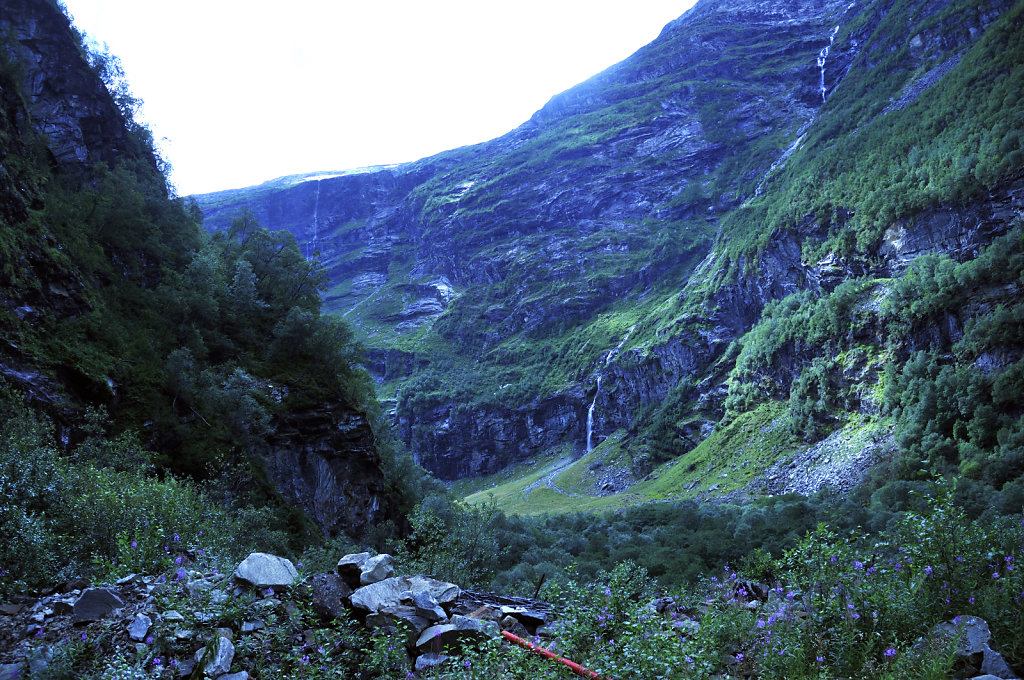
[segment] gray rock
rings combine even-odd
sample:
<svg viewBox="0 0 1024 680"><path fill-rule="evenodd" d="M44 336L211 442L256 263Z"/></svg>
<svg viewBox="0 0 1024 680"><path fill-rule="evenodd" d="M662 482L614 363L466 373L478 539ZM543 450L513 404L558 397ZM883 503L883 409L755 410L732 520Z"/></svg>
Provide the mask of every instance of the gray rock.
<svg viewBox="0 0 1024 680"><path fill-rule="evenodd" d="M991 633L987 622L979 617L969 616L962 616L955 619L938 624L935 628L935 632L945 637L954 637L962 632L956 651L958 655L965 656L981 653L988 647L988 643L991 638Z"/></svg>
<svg viewBox="0 0 1024 680"><path fill-rule="evenodd" d="M500 631L496 622L455 615L448 624L438 624L425 629L416 641L416 648L422 653L439 653L443 650L460 646L462 642L500 635Z"/></svg>
<svg viewBox="0 0 1024 680"><path fill-rule="evenodd" d="M53 658L53 651L50 646L45 645L33 651L28 661L29 677L35 677L43 675L48 668Z"/></svg>
<svg viewBox="0 0 1024 680"><path fill-rule="evenodd" d="M519 620L509 614L503 618L500 623L501 629L523 638L529 637L530 633L527 629Z"/></svg>
<svg viewBox="0 0 1024 680"><path fill-rule="evenodd" d="M496 622L489 620L468 617L459 615L456 615L451 618L451 623L455 626L457 631L461 633L466 633L478 636L495 637L500 634L500 628Z"/></svg>
<svg viewBox="0 0 1024 680"><path fill-rule="evenodd" d="M700 630L700 624L699 622L689 618L683 618L672 622L673 628L681 635L685 637L687 636L696 635Z"/></svg>
<svg viewBox="0 0 1024 680"><path fill-rule="evenodd" d="M25 677L22 672L23 670L21 665L17 664L0 664L0 680L19 680Z"/></svg>
<svg viewBox="0 0 1024 680"><path fill-rule="evenodd" d="M648 609L655 613L662 614L668 613L676 611L676 603L674 598L670 597L663 597L652 600L648 605Z"/></svg>
<svg viewBox="0 0 1024 680"><path fill-rule="evenodd" d="M73 606L73 620L75 624L86 622L96 621L124 606L124 602L113 590L102 588L91 588L84 591L75 602Z"/></svg>
<svg viewBox="0 0 1024 680"><path fill-rule="evenodd" d="M232 575L237 579L257 588L276 587L291 587L294 583L298 576L296 568L290 560L266 553L252 553L240 563Z"/></svg>
<svg viewBox="0 0 1024 680"><path fill-rule="evenodd" d="M1001 654L989 648L983 652L983 661L980 669L982 673L1005 679L1014 679L1018 678L1017 674L1010 668Z"/></svg>
<svg viewBox="0 0 1024 680"><path fill-rule="evenodd" d="M344 602L351 596L352 590L341 576L335 573L324 573L314 575L312 579L312 609L320 617L325 620L344 620L347 612Z"/></svg>
<svg viewBox="0 0 1024 680"><path fill-rule="evenodd" d="M444 610L430 593L425 591L414 593L408 601L411 601L416 610L417 615L426 619L432 622L446 621L448 617Z"/></svg>
<svg viewBox="0 0 1024 680"><path fill-rule="evenodd" d="M169 622L182 622L185 620L184 616L175 610L168 610L162 614L163 620Z"/></svg>
<svg viewBox="0 0 1024 680"><path fill-rule="evenodd" d="M419 655L415 662L415 670L418 672L422 672L444 663L450 658L444 654L430 653Z"/></svg>
<svg viewBox="0 0 1024 680"><path fill-rule="evenodd" d="M456 643L458 638L458 634L455 625L451 624L438 624L425 629L416 642L416 648L423 653L439 653L443 650Z"/></svg>
<svg viewBox="0 0 1024 680"><path fill-rule="evenodd" d="M359 586L364 564L369 560L371 556L369 552L361 552L363 553L348 554L344 556L338 561L336 569L337 573L342 577L349 586L354 588Z"/></svg>
<svg viewBox="0 0 1024 680"><path fill-rule="evenodd" d="M190 677L195 669L197 663L195 659L188 656L187 658L181 659L178 664L176 673L177 677Z"/></svg>
<svg viewBox="0 0 1024 680"><path fill-rule="evenodd" d="M136 615L133 621L127 628L129 636L132 640L141 641L145 639L147 633L152 625L152 620L147 616L141 613Z"/></svg>
<svg viewBox="0 0 1024 680"><path fill-rule="evenodd" d="M440 605L450 604L456 600L460 591L459 586L420 575L392 577L357 589L351 596L352 607L369 612L377 612L381 607L398 605L405 601L414 601L416 593L426 592Z"/></svg>
<svg viewBox="0 0 1024 680"><path fill-rule="evenodd" d="M991 637L990 628L985 620L975 616L962 616L935 626L935 634L948 638L959 636L956 654L965 658L976 657L971 663L977 665L977 655L981 656L980 670L983 675L1009 680L1018 677L999 653L991 648L989 644Z"/></svg>
<svg viewBox="0 0 1024 680"><path fill-rule="evenodd" d="M423 617L418 615L416 608L408 605L393 605L382 607L374 616L390 618L394 624L404 624L416 634L412 637L418 637L420 633L431 625L433 622Z"/></svg>
<svg viewBox="0 0 1024 680"><path fill-rule="evenodd" d="M114 585L120 586L129 584L133 582L138 578L137 574L132 573L116 581Z"/></svg>
<svg viewBox="0 0 1024 680"><path fill-rule="evenodd" d="M265 628L265 623L262 621L256 620L258 621L246 621L242 623L241 630L243 634L247 633L251 633L261 629Z"/></svg>
<svg viewBox="0 0 1024 680"><path fill-rule="evenodd" d="M216 680L249 680L249 675L247 671L240 671L240 672L222 675Z"/></svg>
<svg viewBox="0 0 1024 680"><path fill-rule="evenodd" d="M502 617L511 615L523 623L526 627L535 627L543 625L548 621L547 613L520 606L501 606L501 613Z"/></svg>
<svg viewBox="0 0 1024 680"><path fill-rule="evenodd" d="M217 677L228 673L233 659L235 650L231 641L218 635L215 640L205 647L197 651L194 656L195 664L201 665L205 674L212 677Z"/></svg>
<svg viewBox="0 0 1024 680"><path fill-rule="evenodd" d="M362 570L360 576L360 585L368 585L379 582L394 575L393 559L391 555L385 554L380 554L366 560L362 566Z"/></svg>

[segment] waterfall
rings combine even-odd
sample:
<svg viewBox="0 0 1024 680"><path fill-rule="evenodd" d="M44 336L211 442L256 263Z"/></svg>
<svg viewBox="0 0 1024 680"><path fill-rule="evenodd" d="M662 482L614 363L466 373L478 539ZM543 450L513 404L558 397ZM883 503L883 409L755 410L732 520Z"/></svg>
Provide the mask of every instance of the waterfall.
<svg viewBox="0 0 1024 680"><path fill-rule="evenodd" d="M586 452L590 453L593 449L592 437L593 433L593 415L597 400L600 393L601 377L602 376L598 375L596 389L594 398L588 409L587 422Z"/></svg>
<svg viewBox="0 0 1024 680"><path fill-rule="evenodd" d="M817 64L820 70L820 91L823 103L825 101L827 90L825 80L825 66L830 50L840 26L836 25L832 31L829 38L829 44L820 50L817 60Z"/></svg>
<svg viewBox="0 0 1024 680"><path fill-rule="evenodd" d="M312 233L307 252L307 259L311 259L318 249L318 207L319 201L321 180L317 178L316 185L316 189L314 209L312 223Z"/></svg>
<svg viewBox="0 0 1024 680"><path fill-rule="evenodd" d="M587 418L586 443L586 452L589 453L593 450L593 428L594 412L598 398L600 394L602 376L599 370L596 379L596 388L595 395L588 409ZM615 348L607 353L602 364L607 367L620 351L631 334L635 330L636 324L628 329L627 333L623 337Z"/></svg>

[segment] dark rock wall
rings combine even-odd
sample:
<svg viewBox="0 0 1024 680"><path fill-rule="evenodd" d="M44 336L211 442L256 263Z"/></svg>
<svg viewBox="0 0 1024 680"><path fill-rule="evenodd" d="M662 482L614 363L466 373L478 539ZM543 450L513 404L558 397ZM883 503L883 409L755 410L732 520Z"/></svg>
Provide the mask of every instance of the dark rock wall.
<svg viewBox="0 0 1024 680"><path fill-rule="evenodd" d="M4 35L3 48L21 67L24 93L28 97L33 126L48 137L48 146L56 162L65 168L86 167L100 161L112 165L129 153L139 154L125 126L125 121L114 101L89 65L67 18L51 0L5 0L0 19L0 35Z"/></svg>
<svg viewBox="0 0 1024 680"><path fill-rule="evenodd" d="M274 433L262 453L269 474L279 492L292 503L305 510L325 534L332 536L345 532L356 534L391 515L390 500L381 471L381 464L372 430L364 414L347 405L336 403L285 415L275 422Z"/></svg>

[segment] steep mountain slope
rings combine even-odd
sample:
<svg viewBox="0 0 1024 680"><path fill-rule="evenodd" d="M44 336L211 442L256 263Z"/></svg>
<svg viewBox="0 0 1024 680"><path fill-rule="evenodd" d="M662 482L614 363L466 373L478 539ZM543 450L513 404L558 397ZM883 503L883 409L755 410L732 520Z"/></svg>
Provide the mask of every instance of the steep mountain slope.
<svg viewBox="0 0 1024 680"><path fill-rule="evenodd" d="M289 178L242 190L197 197L210 229L219 229L245 205L266 224L291 229L309 255L319 252L332 277L325 304L357 326L385 393L394 394L396 424L419 461L444 479L484 474L539 454L558 452L571 460L595 448L620 470L590 491L609 494L648 474L663 460L684 463L654 474L667 487L654 495L685 495L710 490L713 471L728 457L745 465L737 489L791 456L843 426L878 435L886 458L908 452L885 437L905 416L874 399L883 365L898 373L916 348L946 356L969 324L1015 298L1013 270L992 291L961 287L943 333L928 331L932 318L917 317L906 333L888 295L914 255L942 252L959 261L972 259L994 238L1013 229L1020 214L1021 3L916 2L912 0L766 3L704 0L634 56L555 98L528 122L502 138L406 165L347 174ZM810 314L815 304L832 314L833 324L813 337L804 326L785 344L770 325L781 309ZM744 462L741 448L760 431L778 432L767 452ZM1017 365L1019 337L1009 334L997 369ZM999 411L1012 431L1021 407L1014 398Z"/></svg>
<svg viewBox="0 0 1024 680"><path fill-rule="evenodd" d="M130 95L103 82L117 64L88 51L58 4L49 0L11 0L0 14L0 395L2 428L27 405L29 417L54 422L58 447L81 462L89 440L100 463L109 464L115 453L96 453L96 436L138 436L132 467L147 471L148 449L156 453L159 472L235 484L227 503L270 505L304 526L306 521L283 500L303 509L326 535L359 531L389 515L395 496L385 480L369 410L375 407L366 377L355 364L347 328L319 316L322 270L302 257L290 234L272 234L245 222L236 226L232 239L211 238L201 230L189 205L169 195L148 131L132 120ZM279 355L286 337L290 353L286 362ZM24 453L3 450L4 459Z"/></svg>

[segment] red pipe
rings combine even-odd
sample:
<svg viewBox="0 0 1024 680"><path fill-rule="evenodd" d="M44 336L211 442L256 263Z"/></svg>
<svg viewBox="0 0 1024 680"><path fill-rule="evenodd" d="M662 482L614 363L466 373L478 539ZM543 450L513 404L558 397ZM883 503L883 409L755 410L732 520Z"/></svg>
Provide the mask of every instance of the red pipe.
<svg viewBox="0 0 1024 680"><path fill-rule="evenodd" d="M593 680L606 680L595 672L585 668L574 662L559 656L548 650L540 647L503 629L500 634L510 641L520 646L536 653L544 657L562 664L566 666L579 676Z"/></svg>

